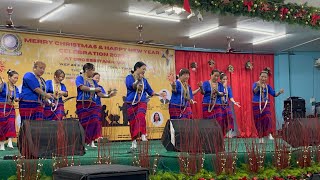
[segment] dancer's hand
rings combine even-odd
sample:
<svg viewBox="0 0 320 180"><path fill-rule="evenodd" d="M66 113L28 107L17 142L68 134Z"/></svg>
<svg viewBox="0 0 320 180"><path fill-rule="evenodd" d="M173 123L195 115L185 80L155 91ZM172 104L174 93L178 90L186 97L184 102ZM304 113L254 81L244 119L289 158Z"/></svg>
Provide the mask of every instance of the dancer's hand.
<svg viewBox="0 0 320 180"><path fill-rule="evenodd" d="M227 82L224 82L223 85L226 89L227 87Z"/></svg>
<svg viewBox="0 0 320 180"><path fill-rule="evenodd" d="M49 93L46 93L45 96L46 99L52 99L53 97L53 95Z"/></svg>
<svg viewBox="0 0 320 180"><path fill-rule="evenodd" d="M59 97L63 96L67 93L64 91L59 91L58 93Z"/></svg>
<svg viewBox="0 0 320 180"><path fill-rule="evenodd" d="M279 93L282 94L284 93L284 89L280 89Z"/></svg>
<svg viewBox="0 0 320 180"><path fill-rule="evenodd" d="M197 102L191 99L190 102L190 104L196 104Z"/></svg>
<svg viewBox="0 0 320 180"><path fill-rule="evenodd" d="M96 87L95 90L96 93L98 93L102 91L100 87Z"/></svg>
<svg viewBox="0 0 320 180"><path fill-rule="evenodd" d="M173 73L169 73L167 77L167 78L172 85L176 80L176 78L174 74Z"/></svg>
<svg viewBox="0 0 320 180"><path fill-rule="evenodd" d="M257 87L260 87L261 85L260 81L257 81L256 83Z"/></svg>
<svg viewBox="0 0 320 180"><path fill-rule="evenodd" d="M235 105L240 108L241 107L239 102L234 102L234 106Z"/></svg>
<svg viewBox="0 0 320 180"><path fill-rule="evenodd" d="M0 83L1 85L4 81L2 77L0 77Z"/></svg>
<svg viewBox="0 0 320 180"><path fill-rule="evenodd" d="M109 97L112 97L116 95L117 93L118 92L113 90L109 93Z"/></svg>
<svg viewBox="0 0 320 180"><path fill-rule="evenodd" d="M198 81L198 86L201 87L203 86L203 82L201 80L199 83Z"/></svg>

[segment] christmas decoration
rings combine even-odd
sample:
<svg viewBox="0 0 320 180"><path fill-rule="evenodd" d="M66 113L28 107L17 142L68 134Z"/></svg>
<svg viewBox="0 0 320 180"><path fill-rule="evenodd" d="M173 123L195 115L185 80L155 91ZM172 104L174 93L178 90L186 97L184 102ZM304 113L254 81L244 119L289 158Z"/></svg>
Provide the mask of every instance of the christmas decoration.
<svg viewBox="0 0 320 180"><path fill-rule="evenodd" d="M249 61L251 60L248 60L245 65L245 68L248 70L252 70L253 68L253 64Z"/></svg>
<svg viewBox="0 0 320 180"><path fill-rule="evenodd" d="M190 66L192 70L192 71L196 71L197 67L198 67L196 62L192 62L190 65Z"/></svg>
<svg viewBox="0 0 320 180"><path fill-rule="evenodd" d="M209 65L212 69L215 65L215 61L212 59L211 58L208 62Z"/></svg>
<svg viewBox="0 0 320 180"><path fill-rule="evenodd" d="M158 2L159 2L165 5L172 5L182 6L188 4L193 11L209 12L213 13L228 14L232 14L238 16L242 16L257 17L267 21L275 21L292 24L296 24L304 26L308 26L316 29L320 29L320 8L308 6L307 4L286 3L282 0L273 0L271 1L263 0L204 0L165 0L152 0Z"/></svg>
<svg viewBox="0 0 320 180"><path fill-rule="evenodd" d="M227 69L230 73L233 73L234 71L234 67L231 65L229 65Z"/></svg>

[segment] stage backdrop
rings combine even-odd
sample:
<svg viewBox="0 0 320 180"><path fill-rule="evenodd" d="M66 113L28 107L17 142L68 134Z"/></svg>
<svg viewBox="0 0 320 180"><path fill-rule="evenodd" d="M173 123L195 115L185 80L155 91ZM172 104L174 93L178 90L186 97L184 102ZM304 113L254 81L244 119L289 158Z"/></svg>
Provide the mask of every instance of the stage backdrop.
<svg viewBox="0 0 320 180"><path fill-rule="evenodd" d="M188 68L191 72L189 82L193 90L194 89L198 88L197 83L200 81L205 81L210 79L210 74L213 69L217 69L227 74L233 93L234 99L238 102L240 102L241 108L235 107L236 121L238 129L238 135L241 137L255 137L257 135L253 119L252 106L252 84L259 79L259 74L265 67L270 67L272 72L274 68L274 56L272 55L233 54L219 53L194 52L186 51L176 51L176 73L182 68ZM193 111L193 118L200 119L202 118L202 96L199 92L195 97L197 103L192 107ZM249 59L253 64L253 70L247 70L244 66ZM198 66L193 72L191 69L191 63L196 62ZM273 73L269 78L269 84L274 87ZM208 61L213 59L215 62L215 66L210 68ZM234 72L230 73L227 69L230 64L234 67ZM275 117L274 106L274 99L271 100L273 117ZM275 128L275 118L274 119L273 127Z"/></svg>
<svg viewBox="0 0 320 180"><path fill-rule="evenodd" d="M97 72L101 73L101 80L100 84L107 90L115 88L118 90L117 96L110 99L103 99L102 102L106 107L109 115L114 122L107 118L108 124L105 120L105 125L112 123L113 127L103 128L104 135L113 140L123 140L130 139L129 127L126 118L126 109L123 105L123 98L126 94L125 78L138 60L147 63L147 71L145 75L154 91L159 92L166 91L170 100L170 86L166 78L168 73L175 70L174 63L174 50L140 46L128 45L119 43L93 40L88 40L55 36L40 35L32 34L5 32L0 32L1 41L0 54L0 68L1 76L7 80L6 70L11 69L16 70L20 75L17 85L21 89L22 78L25 73L32 70L33 62L37 60L43 61L47 64L46 71L43 77L45 80L53 79L55 70L62 69L66 74L66 78L63 82L66 86L69 92L69 97L76 96L76 92L75 79L86 62L90 62L94 64ZM148 134L150 139L160 138L166 121L169 117L167 100L161 102L159 97L152 97L148 104L147 118ZM75 99L66 102L65 106L68 113L67 117L75 117ZM153 117L156 112L160 115L160 121L154 121Z"/></svg>

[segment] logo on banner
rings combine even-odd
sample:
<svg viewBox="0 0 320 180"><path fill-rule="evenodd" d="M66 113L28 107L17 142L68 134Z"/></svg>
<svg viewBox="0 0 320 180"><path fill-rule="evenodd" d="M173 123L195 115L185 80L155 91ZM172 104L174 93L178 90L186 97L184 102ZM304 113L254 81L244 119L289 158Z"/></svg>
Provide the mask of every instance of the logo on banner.
<svg viewBox="0 0 320 180"><path fill-rule="evenodd" d="M19 36L14 34L5 34L1 36L1 43L0 50L0 54L14 56L20 56L22 53L20 51L22 44L22 42Z"/></svg>

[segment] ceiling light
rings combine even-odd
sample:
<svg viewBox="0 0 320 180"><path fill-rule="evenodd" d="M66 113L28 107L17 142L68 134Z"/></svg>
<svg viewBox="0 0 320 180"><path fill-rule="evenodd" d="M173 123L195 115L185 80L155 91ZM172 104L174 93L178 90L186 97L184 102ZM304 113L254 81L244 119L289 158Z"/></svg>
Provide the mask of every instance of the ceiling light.
<svg viewBox="0 0 320 180"><path fill-rule="evenodd" d="M248 29L250 28L237 27L236 29L240 31L242 31L256 33L268 35L275 35L275 33L273 32L260 30L258 29L250 29L252 28Z"/></svg>
<svg viewBox="0 0 320 180"><path fill-rule="evenodd" d="M48 13L39 19L39 21L40 23L44 21L50 17L54 15L62 10L67 6L63 4L64 5L62 5Z"/></svg>
<svg viewBox="0 0 320 180"><path fill-rule="evenodd" d="M53 3L53 1L51 0L30 0L30 1L44 3Z"/></svg>
<svg viewBox="0 0 320 180"><path fill-rule="evenodd" d="M267 42L278 39L282 38L287 36L287 34L283 34L281 35L275 36L261 40L253 42L253 45L255 45Z"/></svg>
<svg viewBox="0 0 320 180"><path fill-rule="evenodd" d="M209 29L207 29L203 31L201 31L197 33L190 35L189 34L189 38L192 38L197 37L202 35L213 31L219 29L219 25L218 27L214 27Z"/></svg>
<svg viewBox="0 0 320 180"><path fill-rule="evenodd" d="M176 19L167 17L163 17L157 16L149 15L138 13L132 12L128 12L129 15L137 16L142 17L155 19L168 21L175 22L180 22L180 19Z"/></svg>

